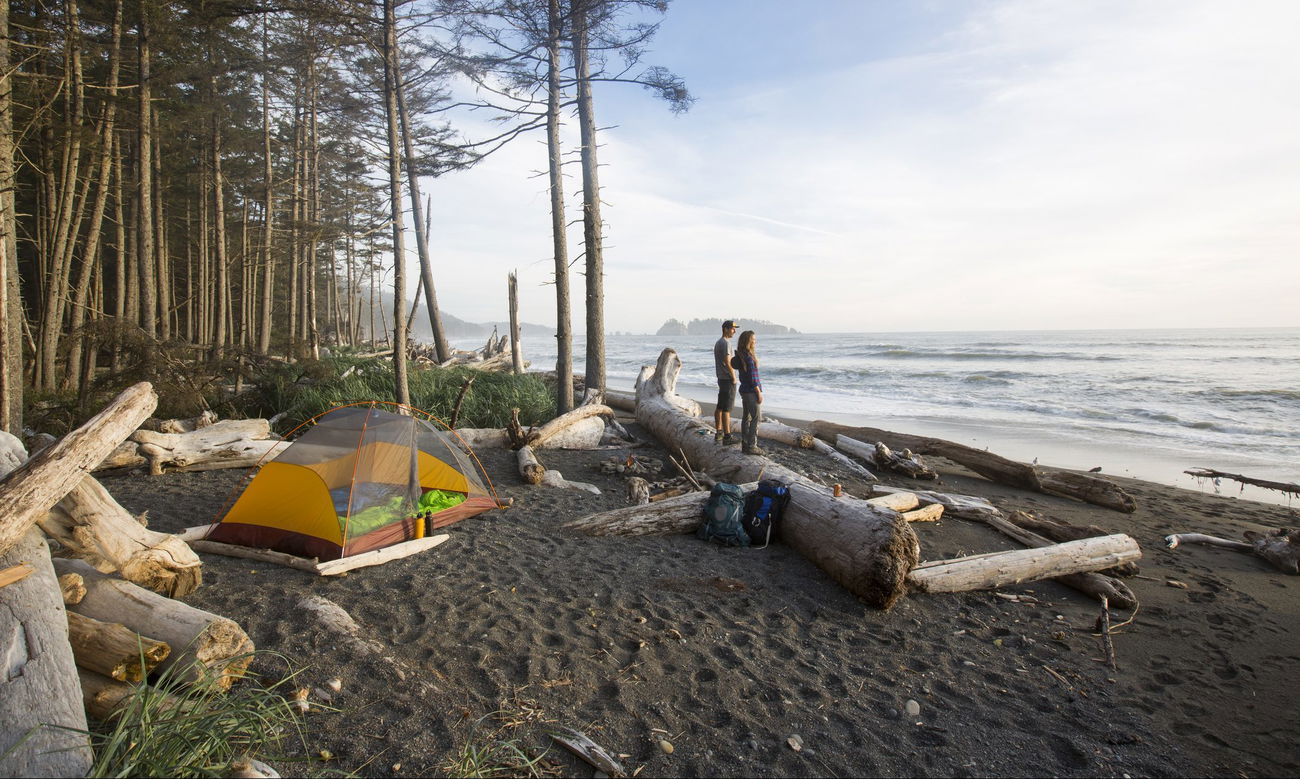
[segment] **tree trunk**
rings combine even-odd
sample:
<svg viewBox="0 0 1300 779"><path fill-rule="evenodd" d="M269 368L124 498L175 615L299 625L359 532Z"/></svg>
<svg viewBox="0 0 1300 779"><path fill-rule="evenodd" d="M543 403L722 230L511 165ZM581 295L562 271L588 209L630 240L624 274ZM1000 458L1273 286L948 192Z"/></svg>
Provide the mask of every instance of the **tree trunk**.
<svg viewBox="0 0 1300 779"><path fill-rule="evenodd" d="M401 154L398 135L397 96L397 83L401 76L397 69L397 42L394 0L384 0L383 50L385 67L384 93L387 127L387 158L389 179L390 216L392 221L394 276L393 328L395 399L401 405L410 406L410 396L407 369L407 345L408 335L405 325L405 292L406 278L403 217L401 203Z"/></svg>
<svg viewBox="0 0 1300 779"><path fill-rule="evenodd" d="M36 570L20 581L0 589L0 652L4 671L0 678L0 775L12 777L46 777L85 776L93 760L86 732L86 717L68 633L68 623L58 583L43 536L34 529L28 529L11 550L0 555L0 569L25 561Z"/></svg>
<svg viewBox="0 0 1300 779"><path fill-rule="evenodd" d="M974 590L991 589L1075 573L1100 570L1141 558L1141 551L1137 543L1127 535L1118 534L1037 548L970 556L953 560L940 560L920 564L908 574L907 581L914 589L925 592L960 592Z"/></svg>
<svg viewBox="0 0 1300 779"><path fill-rule="evenodd" d="M1023 511L1012 511L1005 519L1015 526L1040 536L1051 542L1065 542L1106 535L1110 532L1096 525L1075 525L1057 520L1040 518ZM1127 564L1107 572L1113 575L1126 576L1136 575L1139 571L1137 564Z"/></svg>
<svg viewBox="0 0 1300 779"><path fill-rule="evenodd" d="M91 476L86 477L39 521L42 531L57 540L75 557L85 560L103 572L117 572L126 580L173 598L185 597L202 583L201 561L185 543L170 535L149 530L117 503L103 486Z"/></svg>
<svg viewBox="0 0 1300 779"><path fill-rule="evenodd" d="M220 359L228 342L228 329L227 310L229 294L224 196L224 182L222 168L222 142L221 123L214 104L211 120L212 205L213 209L212 225L214 280L215 287L214 318L211 347L211 356ZM212 100L216 100L217 93L216 74L209 76L209 86ZM214 59L209 48L209 60Z"/></svg>
<svg viewBox="0 0 1300 779"><path fill-rule="evenodd" d="M150 338L157 335L156 317L157 301L154 272L155 243L152 170L153 141L152 136L150 22L152 0L139 0L138 59L139 74L138 96L137 166L136 234L140 313L140 323Z"/></svg>
<svg viewBox="0 0 1300 779"><path fill-rule="evenodd" d="M288 442L272 438L268 421L264 419L225 420L189 433L161 433L138 429L130 438L139 444L139 453L149 459L151 475L159 475L165 470L193 471L252 466L270 459L288 446Z"/></svg>
<svg viewBox="0 0 1300 779"><path fill-rule="evenodd" d="M561 40L563 36L560 0L548 0L548 42L547 53L548 75L547 135L549 185L557 309L557 360L556 364L557 386L557 413L562 415L572 409L574 400L572 335L566 212L562 174L562 153L559 130L562 99L560 87L561 69Z"/></svg>
<svg viewBox="0 0 1300 779"><path fill-rule="evenodd" d="M83 577L88 591L85 598L70 609L76 613L106 622L117 622L136 632L172 646L172 654L158 666L160 670L174 669L181 679L197 683L209 679L220 689L228 689L248 666L255 645L234 621L164 597L120 579L101 574L84 561L59 559L54 562L58 574L77 573Z"/></svg>
<svg viewBox="0 0 1300 779"><path fill-rule="evenodd" d="M12 77L10 66L9 4L3 2L0 11L0 430L18 433L22 428L24 381L20 333L24 322L18 282L13 127Z"/></svg>
<svg viewBox="0 0 1300 779"><path fill-rule="evenodd" d="M597 153L597 134L588 58L588 34L586 13L578 9L573 15L573 65L577 84L583 182L584 242L586 265L586 363L585 384L588 389L604 390L606 377L605 362L603 298L603 224L601 216Z"/></svg>
<svg viewBox="0 0 1300 779"><path fill-rule="evenodd" d="M101 621L73 612L68 612L69 639L77 666L83 669L104 675L117 681L140 682L170 654L170 648L166 643L145 637L120 624Z"/></svg>
<svg viewBox="0 0 1300 779"><path fill-rule="evenodd" d="M632 536L685 534L695 532L704 521L703 512L710 493L706 491L699 491L642 505L638 505L590 515L563 523L564 527L592 536ZM757 487L757 481L738 486L747 492Z"/></svg>
<svg viewBox="0 0 1300 779"><path fill-rule="evenodd" d="M263 72L261 76L261 101L263 129L263 167L264 187L263 198L262 273L261 305L258 334L258 353L266 356L270 351L274 279L274 262L272 253L274 222L274 189L269 102L269 82L271 73L268 62L268 14L263 16L262 52Z"/></svg>
<svg viewBox="0 0 1300 779"><path fill-rule="evenodd" d="M882 441L889 446L908 449L915 453L945 458L961 465L992 481L1036 492L1048 492L1078 499L1082 501L1129 513L1137 509L1135 500L1121 489L1106 480L1083 475L1056 471L1040 471L1031 466L1004 458L992 453L944 440L898 433L872 428L856 428L819 420L810 425L818 437L834 441L837 435L847 435L860 440Z"/></svg>
<svg viewBox="0 0 1300 779"><path fill-rule="evenodd" d="M923 503L936 503L944 506L946 515L964 519L980 520L986 517L1002 517L1002 512L986 499L980 497L915 490L878 485L872 485L872 494L886 494L904 492L917 496Z"/></svg>
<svg viewBox="0 0 1300 779"><path fill-rule="evenodd" d="M518 287L517 276L515 272L511 272L508 276L510 331L510 343L512 367L512 372L516 375L521 375L525 370L521 352L520 339L521 332L518 308Z"/></svg>
<svg viewBox="0 0 1300 779"><path fill-rule="evenodd" d="M520 474L525 483L533 485L541 484L546 471L534 454L532 447L525 445L518 450L516 455Z"/></svg>
<svg viewBox="0 0 1300 779"><path fill-rule="evenodd" d="M682 413L683 404L674 391L682 365L674 350L664 349L652 374L638 382L637 420L669 449L681 449L690 462L717 478L733 482L755 481L762 475L789 483L792 497L781 522L781 540L798 551L841 584L873 606L888 609L905 593L905 577L919 558L919 545L914 532L899 514L848 496L834 498L827 489L761 456L746 455L737 450L715 446L712 436L699 433L711 430L694 414Z"/></svg>
<svg viewBox="0 0 1300 779"><path fill-rule="evenodd" d="M21 538L29 526L63 498L96 465L151 413L158 402L150 384L142 382L126 390L97 415L59 441L41 451L0 480L0 553L7 551Z"/></svg>

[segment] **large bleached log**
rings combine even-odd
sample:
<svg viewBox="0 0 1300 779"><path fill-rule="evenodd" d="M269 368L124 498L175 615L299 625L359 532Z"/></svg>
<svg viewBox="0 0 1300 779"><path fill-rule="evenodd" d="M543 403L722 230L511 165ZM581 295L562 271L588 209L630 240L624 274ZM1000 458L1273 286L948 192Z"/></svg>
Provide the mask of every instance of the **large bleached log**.
<svg viewBox="0 0 1300 779"><path fill-rule="evenodd" d="M86 718L68 634L68 623L59 588L44 537L34 528L29 528L12 549L0 555L0 569L24 563L35 568L31 575L0 589L0 777L37 777L85 776L90 767L92 758L86 731Z"/></svg>
<svg viewBox="0 0 1300 779"><path fill-rule="evenodd" d="M80 427L19 465L0 481L0 554L12 548L31 525L64 497L96 465L151 413L158 401L150 383L142 382L127 389L98 414Z"/></svg>
<svg viewBox="0 0 1300 779"><path fill-rule="evenodd" d="M531 445L535 449L566 449L589 450L600 446L606 431L606 420L599 416L593 415L573 422L562 429L550 434L544 439L540 438Z"/></svg>
<svg viewBox="0 0 1300 779"><path fill-rule="evenodd" d="M1070 574L1056 577L1052 580L1096 598L1126 609L1136 608L1137 602L1136 597L1125 583L1109 575L1097 571ZM999 517L985 517L980 520L992 528L1030 548L1045 548L1053 545L1054 540L1022 527L1015 521ZM1136 567L1134 563L1129 562L1122 565Z"/></svg>
<svg viewBox="0 0 1300 779"><path fill-rule="evenodd" d="M813 449L815 438L811 432L778 422L760 422L757 428L757 434L759 438L776 441L800 449ZM739 431L739 422L735 422L733 428Z"/></svg>
<svg viewBox="0 0 1300 779"><path fill-rule="evenodd" d="M781 522L781 540L820 567L834 579L873 606L889 609L905 591L905 576L919 558L919 545L914 532L899 514L848 496L834 498L829 490L761 456L747 455L735 448L716 446L710 428L698 419L698 413L684 413L684 406L675 390L682 363L674 351L665 348L652 372L644 372L638 382L637 420L670 450L680 449L692 464L731 482L758 481L760 474L789 483L792 497Z"/></svg>
<svg viewBox="0 0 1300 779"><path fill-rule="evenodd" d="M622 411L629 412L634 414L636 410L636 400L635 393L631 393L607 389L604 391L604 403L614 409Z"/></svg>
<svg viewBox="0 0 1300 779"><path fill-rule="evenodd" d="M208 427L216 423L219 417L213 412L209 410L191 418L175 419L165 419L150 418L141 424L141 429L164 433L183 433L192 432L201 428Z"/></svg>
<svg viewBox="0 0 1300 779"><path fill-rule="evenodd" d="M833 441L836 448L872 464L881 469L896 472L912 478L932 480L937 478L937 473L920 461L918 457L906 449L896 453L882 442L869 444L844 435L837 435Z"/></svg>
<svg viewBox="0 0 1300 779"><path fill-rule="evenodd" d="M472 449L485 448L504 448L510 445L508 434L504 428L456 428L453 433Z"/></svg>
<svg viewBox="0 0 1300 779"><path fill-rule="evenodd" d="M819 453L824 455L858 475L866 481L874 482L878 480L874 474L856 461L839 451L829 444L819 439L814 439L812 448Z"/></svg>
<svg viewBox="0 0 1300 779"><path fill-rule="evenodd" d="M241 467L250 467L271 459L288 446L288 442L272 439L269 422L265 419L225 420L189 433L163 433L138 429L130 438L139 444L139 453L148 458L151 474L159 476L165 469L183 471L197 471Z"/></svg>
<svg viewBox="0 0 1300 779"><path fill-rule="evenodd" d="M227 689L239 677L250 662L254 644L234 621L164 597L123 580L101 574L82 560L54 560L56 569L61 574L76 573L82 576L87 588L87 594L80 603L70 607L72 611L102 621L119 623L136 632L166 643L173 648L171 655L159 665L160 669L175 668L181 679L193 682L211 681L220 689Z"/></svg>
<svg viewBox="0 0 1300 779"><path fill-rule="evenodd" d="M1116 485L1104 479L1070 472L1041 469L1011 460L986 451L944 440L863 427L855 427L819 420L810 425L819 438L834 440L837 435L846 435L861 440L881 441L890 447L910 449L914 453L944 458L957 463L992 481L1032 491L1058 494L1127 513L1136 511L1136 501Z"/></svg>
<svg viewBox="0 0 1300 779"><path fill-rule="evenodd" d="M197 588L202 582L201 561L185 543L171 535L148 530L118 503L96 479L85 475L72 491L37 522L47 535L59 541L71 555L85 560L102 572L118 571L124 579L173 598L182 597Z"/></svg>
<svg viewBox="0 0 1300 779"><path fill-rule="evenodd" d="M950 560L933 561L920 564L908 574L907 581L914 589L925 592L957 592L995 588L1075 573L1100 570L1141 558L1141 551L1136 541L1127 535L1117 534L1044 547L978 555Z"/></svg>
<svg viewBox="0 0 1300 779"><path fill-rule="evenodd" d="M1109 531L1095 525L1077 525L1044 517L1039 517L1024 511L1012 511L1005 519L1015 526L1036 534L1050 541L1059 543L1093 537L1108 535ZM1139 566L1134 563L1128 563L1107 571L1108 574L1116 576L1131 576L1139 574Z"/></svg>
<svg viewBox="0 0 1300 779"><path fill-rule="evenodd" d="M569 412L549 421L530 433L527 442L535 448L550 446L556 448L550 441L578 423L597 417L613 417L613 411L610 407L597 403L581 405ZM603 433L603 419L596 440L594 445L599 443L600 433Z"/></svg>
<svg viewBox="0 0 1300 779"><path fill-rule="evenodd" d="M564 523L564 527L583 533L596 536L624 536L669 535L692 533L704 522L703 509L709 497L709 492L701 491L642 505L628 507L586 516ZM747 492L757 487L757 481L741 485L742 490Z"/></svg>
<svg viewBox="0 0 1300 779"><path fill-rule="evenodd" d="M69 638L76 664L81 668L98 673L119 681L139 682L171 653L167 643L142 636L120 624L101 621L73 612L68 612Z"/></svg>
<svg viewBox="0 0 1300 779"><path fill-rule="evenodd" d="M128 440L118 445L106 458L92 469L96 472L124 468L132 468L148 464L148 459L139 452L139 444L134 441Z"/></svg>
<svg viewBox="0 0 1300 779"><path fill-rule="evenodd" d="M915 493L900 491L866 499L868 503L900 512L910 511L918 507L921 503L920 499Z"/></svg>

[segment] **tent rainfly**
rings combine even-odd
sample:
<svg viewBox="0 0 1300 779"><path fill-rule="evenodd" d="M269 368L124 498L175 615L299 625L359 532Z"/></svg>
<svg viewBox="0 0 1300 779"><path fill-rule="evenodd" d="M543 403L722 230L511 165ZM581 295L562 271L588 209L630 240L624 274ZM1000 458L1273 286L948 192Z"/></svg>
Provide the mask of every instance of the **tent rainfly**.
<svg viewBox="0 0 1300 779"><path fill-rule="evenodd" d="M371 406L351 406L334 409L317 418L317 423L272 461L265 464L207 536L209 540L282 552L323 561L335 560L418 538L424 533L498 507L498 502L484 485L472 454L448 431L440 430L428 421L385 411Z"/></svg>

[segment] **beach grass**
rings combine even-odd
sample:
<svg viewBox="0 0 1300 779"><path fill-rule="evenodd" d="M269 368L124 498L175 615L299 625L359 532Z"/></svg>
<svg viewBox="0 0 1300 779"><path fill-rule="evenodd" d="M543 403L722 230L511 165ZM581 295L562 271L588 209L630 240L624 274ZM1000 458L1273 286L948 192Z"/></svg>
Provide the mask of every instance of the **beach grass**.
<svg viewBox="0 0 1300 779"><path fill-rule="evenodd" d="M95 758L88 777L157 776L182 777L229 776L234 765L252 759L283 759L282 743L292 738L305 746L305 737L291 704L281 692L291 683L292 675L268 687L248 680L223 693L211 685L186 684L176 667L164 671L152 685L140 684L118 707L111 719L89 733Z"/></svg>
<svg viewBox="0 0 1300 779"><path fill-rule="evenodd" d="M253 376L249 390L228 402L222 416L271 417L282 413L278 428L286 432L307 419L337 406L366 401L395 401L392 361L344 356L285 365L269 365ZM555 415L554 393L550 383L538 374L517 375L460 368L410 370L408 378L412 406L450 424L462 387L472 379L454 423L459 427L504 427L509 421L512 408L518 408L522 425L541 424Z"/></svg>
<svg viewBox="0 0 1300 779"><path fill-rule="evenodd" d="M505 732L511 729L508 725L486 734L476 728L473 734L443 766L443 770L447 776L465 779L480 779L509 776L538 777L556 776L554 769L545 759L549 749L531 755L518 739L505 737ZM499 711L478 720L478 725L482 725L485 719L500 715Z"/></svg>

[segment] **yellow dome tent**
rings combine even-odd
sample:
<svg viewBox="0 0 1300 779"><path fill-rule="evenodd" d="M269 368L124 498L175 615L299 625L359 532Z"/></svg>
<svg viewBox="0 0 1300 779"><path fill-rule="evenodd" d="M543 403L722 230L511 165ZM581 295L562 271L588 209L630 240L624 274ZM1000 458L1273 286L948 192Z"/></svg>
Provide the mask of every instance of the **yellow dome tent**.
<svg viewBox="0 0 1300 779"><path fill-rule="evenodd" d="M272 461L265 464L207 536L208 540L278 551L326 562L418 538L423 533L498 507L498 502L486 486L471 450L450 431L437 429L430 421L382 410L371 404L336 408L316 418L316 423Z"/></svg>

